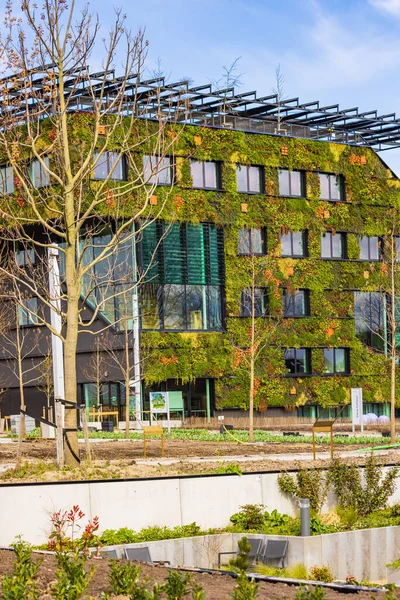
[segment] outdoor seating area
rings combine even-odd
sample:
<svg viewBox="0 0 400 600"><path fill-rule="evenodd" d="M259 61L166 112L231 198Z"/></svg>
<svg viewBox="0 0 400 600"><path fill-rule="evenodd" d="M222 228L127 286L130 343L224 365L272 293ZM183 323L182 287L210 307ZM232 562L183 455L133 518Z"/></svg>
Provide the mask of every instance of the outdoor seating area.
<svg viewBox="0 0 400 600"><path fill-rule="evenodd" d="M251 549L248 556L249 564L260 562L264 564L270 564L272 563L279 568L284 568L284 563L288 550L288 540L274 540L270 539L264 540L263 538L259 539L249 538L248 541ZM225 555L238 556L239 550L231 552L218 552L218 567L222 566L221 557Z"/></svg>

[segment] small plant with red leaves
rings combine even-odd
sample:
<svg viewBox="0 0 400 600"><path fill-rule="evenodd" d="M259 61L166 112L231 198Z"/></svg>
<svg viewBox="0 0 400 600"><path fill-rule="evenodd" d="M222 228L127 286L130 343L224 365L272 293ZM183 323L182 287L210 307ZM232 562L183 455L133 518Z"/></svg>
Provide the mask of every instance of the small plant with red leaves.
<svg viewBox="0 0 400 600"><path fill-rule="evenodd" d="M48 549L60 552L77 551L88 553L88 548L94 544L95 533L99 528L99 521L97 516L88 522L84 528L81 522L86 515L77 504L69 510L54 512L51 517L52 530L49 536L48 545ZM82 535L78 535L83 530Z"/></svg>

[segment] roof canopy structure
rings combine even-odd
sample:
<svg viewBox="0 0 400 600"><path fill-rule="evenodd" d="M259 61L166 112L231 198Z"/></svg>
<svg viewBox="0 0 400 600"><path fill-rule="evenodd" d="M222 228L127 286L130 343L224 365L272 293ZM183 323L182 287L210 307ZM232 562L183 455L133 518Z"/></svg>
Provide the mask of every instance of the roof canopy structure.
<svg viewBox="0 0 400 600"><path fill-rule="evenodd" d="M211 84L193 87L188 81L166 83L164 77L142 80L133 75L125 83L123 77L116 77L114 71L92 73L86 68L80 71L67 73L64 77L65 95L69 97L69 110L90 111L95 101L101 96L104 103L109 105L124 85L123 103L125 112L131 115L133 106L138 117L157 118L163 116L176 122L207 126L231 128L253 132L300 137L371 147L378 151L400 147L400 120L395 113L379 115L376 110L361 113L357 107L341 109L338 104L321 107L319 101L302 103L296 98L279 100L277 95L258 97L256 91L237 94L233 87L215 90ZM28 103L33 112L49 93L49 70L51 66L36 68L23 78L15 75L0 80L0 114L11 111L23 120L24 103Z"/></svg>

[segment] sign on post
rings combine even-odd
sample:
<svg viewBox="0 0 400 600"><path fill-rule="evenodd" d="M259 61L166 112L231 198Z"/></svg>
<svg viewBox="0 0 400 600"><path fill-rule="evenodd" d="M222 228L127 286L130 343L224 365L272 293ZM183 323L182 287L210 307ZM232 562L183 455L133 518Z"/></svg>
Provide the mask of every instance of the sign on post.
<svg viewBox="0 0 400 600"><path fill-rule="evenodd" d="M354 434L356 425L360 425L361 429L361 432L363 432L363 407L362 392L362 388L352 388L351 391L352 420L352 431Z"/></svg>
<svg viewBox="0 0 400 600"><path fill-rule="evenodd" d="M170 433L170 416L169 403L168 392L163 392L159 391L157 392L150 392L150 406L151 416L154 414L167 414L168 426L168 433Z"/></svg>

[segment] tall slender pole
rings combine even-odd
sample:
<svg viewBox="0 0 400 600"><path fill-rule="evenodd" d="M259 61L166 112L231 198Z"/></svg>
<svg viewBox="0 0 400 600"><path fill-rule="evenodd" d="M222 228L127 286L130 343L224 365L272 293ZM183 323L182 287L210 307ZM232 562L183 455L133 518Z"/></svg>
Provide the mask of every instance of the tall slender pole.
<svg viewBox="0 0 400 600"><path fill-rule="evenodd" d="M139 315L139 304L137 280L138 280L137 271L136 237L134 238L132 251L133 259L133 271L136 282L133 290L132 299L133 334L133 348L134 370L134 378L132 382L132 386L134 390L136 420L138 423L141 419L141 376L140 353L140 338ZM128 403L130 398L125 398Z"/></svg>
<svg viewBox="0 0 400 600"><path fill-rule="evenodd" d="M58 260L59 252L56 246L48 249L49 273L48 272L49 281L49 291L51 308L50 321L52 327L54 331L61 333L62 324L61 315L61 287ZM54 395L55 401L58 399L65 399L64 371L63 350L63 343L60 337L51 332L52 348L53 379L54 383ZM57 428L59 425L57 421L61 417L61 422L60 426L64 427L64 406L60 404L60 411L55 410ZM63 457L59 456L59 444L57 444L57 463L63 462Z"/></svg>

